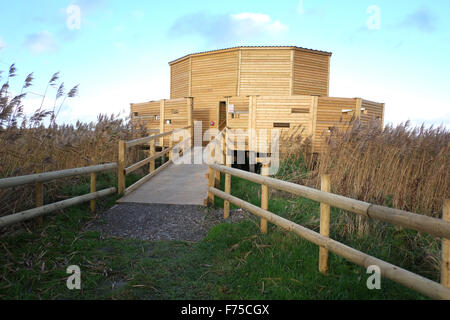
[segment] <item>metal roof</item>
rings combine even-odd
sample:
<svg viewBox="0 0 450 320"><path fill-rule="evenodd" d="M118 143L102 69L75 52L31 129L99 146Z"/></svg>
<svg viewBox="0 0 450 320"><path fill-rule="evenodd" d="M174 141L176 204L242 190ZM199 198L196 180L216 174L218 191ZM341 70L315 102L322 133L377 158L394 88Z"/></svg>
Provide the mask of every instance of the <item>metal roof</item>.
<svg viewBox="0 0 450 320"><path fill-rule="evenodd" d="M176 62L183 60L188 57L193 56L219 52L224 51L230 51L240 49L250 48L251 49L255 48L258 49L296 49L309 52L331 56L332 54L333 53L329 52L317 50L301 47L295 46L237 46L235 47L234 47L219 49L188 54L184 56L169 62L169 66L170 65Z"/></svg>

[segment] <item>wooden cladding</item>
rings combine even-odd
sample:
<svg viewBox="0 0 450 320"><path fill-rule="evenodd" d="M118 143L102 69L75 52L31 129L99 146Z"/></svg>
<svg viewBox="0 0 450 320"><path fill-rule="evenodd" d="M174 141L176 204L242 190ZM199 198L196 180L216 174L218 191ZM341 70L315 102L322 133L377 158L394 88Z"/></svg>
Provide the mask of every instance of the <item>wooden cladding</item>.
<svg viewBox="0 0 450 320"><path fill-rule="evenodd" d="M226 50L190 55L182 59L177 60L170 64L171 70L171 99L181 98L191 96L201 100L205 97L260 95L276 95L280 96L305 95L327 96L329 89L329 74L330 54L326 54L293 47L269 47L263 48L241 47Z"/></svg>
<svg viewBox="0 0 450 320"><path fill-rule="evenodd" d="M291 127L290 123L273 123L273 127L276 128L289 128Z"/></svg>
<svg viewBox="0 0 450 320"><path fill-rule="evenodd" d="M292 95L305 95L328 96L329 90L329 78L330 56L318 55L313 53L296 50L294 51L293 72L293 88Z"/></svg>

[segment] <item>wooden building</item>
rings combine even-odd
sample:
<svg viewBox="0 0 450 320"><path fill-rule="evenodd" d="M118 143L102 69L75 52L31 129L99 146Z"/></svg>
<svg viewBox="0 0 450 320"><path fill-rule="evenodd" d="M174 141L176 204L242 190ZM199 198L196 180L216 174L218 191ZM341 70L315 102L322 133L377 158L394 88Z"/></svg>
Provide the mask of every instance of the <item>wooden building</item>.
<svg viewBox="0 0 450 320"><path fill-rule="evenodd" d="M189 125L189 121L202 121L202 132L195 132L198 136L211 127L222 130L226 127L233 129L281 129L284 134L290 134L301 126L302 135L311 137L313 142L313 152L320 152L325 137L330 128L346 126L352 118L358 117L363 121L368 121L373 118L380 120L380 126L383 126L384 104L369 101L358 98L329 98L330 61L332 53L296 47L236 47L187 55L169 63L171 72L170 99L145 103L131 104L132 119L136 121L144 121L151 130L168 131Z"/></svg>

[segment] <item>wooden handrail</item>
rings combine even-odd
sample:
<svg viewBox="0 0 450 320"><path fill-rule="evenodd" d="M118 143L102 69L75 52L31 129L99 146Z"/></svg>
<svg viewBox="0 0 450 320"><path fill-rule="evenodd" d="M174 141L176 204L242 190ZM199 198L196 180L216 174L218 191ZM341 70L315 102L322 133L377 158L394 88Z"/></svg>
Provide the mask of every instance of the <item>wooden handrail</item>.
<svg viewBox="0 0 450 320"><path fill-rule="evenodd" d="M102 197L110 195L116 193L116 188L112 188L106 189L99 191L76 197L43 206L35 208L18 213L0 217L0 227L4 227L20 222L24 221L60 210L68 207L86 202Z"/></svg>
<svg viewBox="0 0 450 320"><path fill-rule="evenodd" d="M450 222L439 219L396 209L394 209L372 204L357 200L334 194L325 192L304 186L240 170L216 164L210 164L210 167L214 170L233 175L259 184L263 184L275 189L297 195L303 197L354 213L367 217L373 218L407 228L410 228L421 232L425 232L438 237L450 238Z"/></svg>
<svg viewBox="0 0 450 320"><path fill-rule="evenodd" d="M256 206L238 198L221 191L211 186L208 191L217 196L266 220L315 244L337 254L350 261L366 268L372 265L376 265L380 268L382 275L407 287L420 292L434 299L450 299L450 289L438 283L411 272L389 263L366 254L320 234Z"/></svg>
<svg viewBox="0 0 450 320"><path fill-rule="evenodd" d="M107 164L63 170L9 178L4 179L0 179L0 188L8 188L35 183L36 195L36 208L9 215L0 217L0 227L4 227L16 223L35 218L40 218L38 224L42 223L41 218L43 215L75 205L89 201L91 201L91 211L95 211L95 199L116 193L116 188L112 188L96 191L96 173L106 171L112 170L117 168L117 163L109 163ZM91 174L91 182L90 187L91 193L47 205L43 205L43 188L42 183L57 179L65 178L84 174Z"/></svg>
<svg viewBox="0 0 450 320"><path fill-rule="evenodd" d="M174 133L189 129L191 128L191 126L187 126L187 127L176 129L169 132L161 133L159 134L146 137L128 141L126 142L125 143L126 148L131 148L131 147L143 144L149 143L150 141L158 139L174 134Z"/></svg>
<svg viewBox="0 0 450 320"><path fill-rule="evenodd" d="M117 163L109 163L105 164L87 167L76 168L64 170L41 173L23 176L0 179L0 189L5 188L10 188L29 184L47 182L52 180L88 174L95 173L112 170L117 168Z"/></svg>
<svg viewBox="0 0 450 320"><path fill-rule="evenodd" d="M155 154L132 165L126 168L125 169L125 174L127 175L132 172L133 172L142 167L153 160L154 160L170 152L174 149L176 148L183 143L184 143L190 139L186 139L174 146L167 148L162 151Z"/></svg>

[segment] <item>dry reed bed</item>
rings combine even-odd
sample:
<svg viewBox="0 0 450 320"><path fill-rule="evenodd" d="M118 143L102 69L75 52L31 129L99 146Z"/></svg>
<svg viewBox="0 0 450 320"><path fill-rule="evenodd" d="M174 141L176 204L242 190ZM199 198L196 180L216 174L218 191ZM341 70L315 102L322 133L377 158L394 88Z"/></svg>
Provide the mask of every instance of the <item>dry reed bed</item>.
<svg viewBox="0 0 450 320"><path fill-rule="evenodd" d="M407 123L396 126L387 125L382 132L375 122L365 126L356 122L352 128L346 131L335 130L327 140L328 144L327 151L319 156L318 163L314 172L316 177L327 172L331 174L331 183L333 192L356 199L373 203L392 206L396 208L440 218L442 213L443 200L450 197L450 132L441 127L435 128L418 127L413 128Z"/></svg>
<svg viewBox="0 0 450 320"><path fill-rule="evenodd" d="M93 165L117 161L118 143L120 139L128 139L147 135L144 127L132 127L129 122L113 115L109 117L100 114L96 123L68 125L46 127L42 125L35 128L10 128L0 131L0 143L3 148L0 158L0 178L17 176ZM34 203L34 186L24 186L16 188L0 190L0 216L9 214L33 207ZM61 200L63 188L80 182L80 176L69 179L65 179L63 183L57 181L46 184L46 201ZM129 154L129 162L136 162L138 157L137 150Z"/></svg>
<svg viewBox="0 0 450 320"><path fill-rule="evenodd" d="M11 89L12 80L17 76L17 70L14 63L6 73L0 70L0 78L3 82L0 88L0 144L2 148L0 155L0 179L4 178L93 165L117 161L118 143L119 139L130 139L147 135L145 128L141 125L134 126L128 119L123 119L118 115L105 116L99 115L96 122L86 123L78 122L74 125L57 125L56 120L59 112L67 99L75 97L78 93L78 85L66 92L64 83L59 83L59 73L55 73L51 78L42 96L42 101L37 106L33 114L25 115L23 102L34 79L33 73L29 74L25 79L21 87ZM34 206L34 186L24 186L16 188L0 190L0 216L18 212ZM64 197L62 193L63 188L80 182L80 176L46 184L46 201L59 200ZM137 149L129 153L129 162L136 161ZM48 97L53 91L56 96L52 99Z"/></svg>
<svg viewBox="0 0 450 320"><path fill-rule="evenodd" d="M302 140L297 136L287 137L281 142L291 147L282 152L284 162L278 178L317 188L320 188L320 176L328 172L331 176L331 192L371 203L388 206L434 217L441 218L444 199L450 198L450 132L442 127L411 127L408 122L396 126L388 125L381 131L379 124L375 121L366 126L356 121L345 130L333 129L327 140L327 149L315 159L308 151L310 144L309 139ZM396 235L390 234L389 226L380 222L362 220L351 213L341 211L339 217L333 224L333 229L342 237L373 236L390 249L404 256L405 263L413 266L423 274L438 279L441 259L440 240L427 235L402 232L401 228L397 228ZM388 238L392 240L388 243L382 242ZM393 237L402 240L392 242Z"/></svg>

